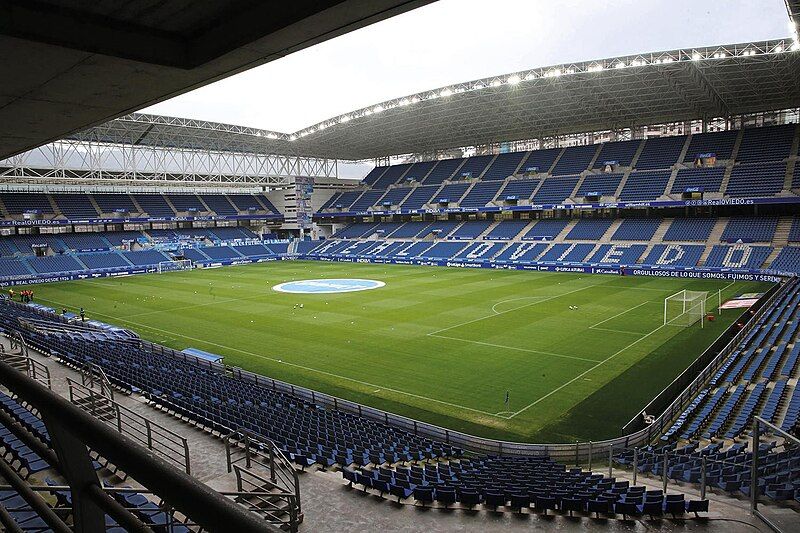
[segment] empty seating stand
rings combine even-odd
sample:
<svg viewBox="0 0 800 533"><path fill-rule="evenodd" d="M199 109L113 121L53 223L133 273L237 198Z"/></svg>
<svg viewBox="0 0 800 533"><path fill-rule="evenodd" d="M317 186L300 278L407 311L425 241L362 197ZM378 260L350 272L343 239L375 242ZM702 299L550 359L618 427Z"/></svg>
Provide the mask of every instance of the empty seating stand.
<svg viewBox="0 0 800 533"><path fill-rule="evenodd" d="M786 164L782 162L772 163L762 163L740 164L735 166L731 173L730 179L725 191L725 195L733 197L773 196L782 190L786 173Z"/></svg>
<svg viewBox="0 0 800 533"><path fill-rule="evenodd" d="M648 201L656 200L660 197L665 194L665 189L670 177L670 171L657 171L635 171L630 173L626 182L619 196L619 200L627 202Z"/></svg>
<svg viewBox="0 0 800 533"><path fill-rule="evenodd" d="M700 154L715 154L718 160L726 160L731 159L732 151L739 131L735 130L729 131L715 132L695 134L692 136L683 162L692 163Z"/></svg>
<svg viewBox="0 0 800 533"><path fill-rule="evenodd" d="M699 189L700 192L720 192L725 172L725 167L709 167L705 168L700 168L682 169L678 171L670 193L673 194L679 194L683 193L689 189Z"/></svg>
<svg viewBox="0 0 800 533"><path fill-rule="evenodd" d="M641 170L667 169L677 163L686 140L686 136L669 136L663 137L647 139L643 149L634 165L636 169Z"/></svg>

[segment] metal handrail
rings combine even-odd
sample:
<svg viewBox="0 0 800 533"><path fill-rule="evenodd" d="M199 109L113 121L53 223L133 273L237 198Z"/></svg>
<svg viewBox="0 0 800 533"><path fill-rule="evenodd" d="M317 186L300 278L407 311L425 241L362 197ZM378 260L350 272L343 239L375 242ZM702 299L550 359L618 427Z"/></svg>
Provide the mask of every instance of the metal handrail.
<svg viewBox="0 0 800 533"><path fill-rule="evenodd" d="M17 371L6 363L0 362L0 383L39 411L51 437L52 447L57 453L60 470L67 478L80 521L75 528L84 531L105 531L103 511L113 508L115 502L102 499L96 491L102 492L102 487L88 455L87 445L199 525L210 531L229 531L246 532L277 531L277 529L199 481L174 467L56 394Z"/></svg>
<svg viewBox="0 0 800 533"><path fill-rule="evenodd" d="M133 439L139 444L157 453L163 458L181 468L188 474L191 474L190 458L188 440L167 428L120 404L114 400L103 396L98 397L96 391L77 382L68 376L69 400L80 407L117 430L120 434L124 434ZM106 420L100 416L104 409L113 413L113 420Z"/></svg>

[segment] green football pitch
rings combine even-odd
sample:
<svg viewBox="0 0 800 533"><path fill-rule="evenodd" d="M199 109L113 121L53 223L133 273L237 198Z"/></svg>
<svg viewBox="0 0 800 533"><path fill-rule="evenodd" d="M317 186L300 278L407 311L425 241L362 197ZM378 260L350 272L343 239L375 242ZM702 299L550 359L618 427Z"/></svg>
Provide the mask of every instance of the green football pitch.
<svg viewBox="0 0 800 533"><path fill-rule="evenodd" d="M223 355L227 364L417 419L482 436L532 442L569 442L618 436L622 427L716 338L740 313L726 310L715 321L689 327L663 326L664 298L684 289L709 292L708 309L716 313L718 289L724 298L747 292L763 292L768 284L501 270L293 261L284 261L233 267L39 285L35 287L36 301L61 309L85 308L88 317L130 328L145 338L177 349L193 347ZM335 294L286 294L272 288L285 281L322 278L364 278L385 282L385 286L373 290Z"/></svg>

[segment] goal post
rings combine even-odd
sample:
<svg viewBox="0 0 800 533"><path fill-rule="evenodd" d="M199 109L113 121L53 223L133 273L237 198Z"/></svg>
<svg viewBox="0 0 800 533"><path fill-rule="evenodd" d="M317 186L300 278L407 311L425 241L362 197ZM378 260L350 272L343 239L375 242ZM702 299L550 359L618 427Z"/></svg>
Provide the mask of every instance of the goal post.
<svg viewBox="0 0 800 533"><path fill-rule="evenodd" d="M683 290L664 299L664 320L663 325L673 325L681 327L688 327L699 321L702 329L704 326L704 319L706 312L706 302L708 294L706 291L695 291Z"/></svg>
<svg viewBox="0 0 800 533"><path fill-rule="evenodd" d="M193 266L192 261L187 259L179 259L181 260L163 261L158 263L157 267L157 271L159 274L161 273L187 270L191 270Z"/></svg>

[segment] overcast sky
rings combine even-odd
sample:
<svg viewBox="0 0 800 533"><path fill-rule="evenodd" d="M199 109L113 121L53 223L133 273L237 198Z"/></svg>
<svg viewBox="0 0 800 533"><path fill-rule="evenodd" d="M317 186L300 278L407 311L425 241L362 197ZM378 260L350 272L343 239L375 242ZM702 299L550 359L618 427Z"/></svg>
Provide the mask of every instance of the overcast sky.
<svg viewBox="0 0 800 533"><path fill-rule="evenodd" d="M443 0L348 34L143 110L145 112L243 125L290 133L328 118L389 99L458 82L554 64L685 47L735 43L789 36L788 18L783 0Z"/></svg>

